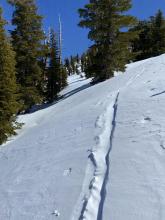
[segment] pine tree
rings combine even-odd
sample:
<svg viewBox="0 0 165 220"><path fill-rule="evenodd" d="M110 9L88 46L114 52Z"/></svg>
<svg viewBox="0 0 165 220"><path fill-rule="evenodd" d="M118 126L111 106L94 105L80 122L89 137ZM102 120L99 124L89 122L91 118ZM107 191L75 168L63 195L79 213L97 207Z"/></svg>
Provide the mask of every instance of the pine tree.
<svg viewBox="0 0 165 220"><path fill-rule="evenodd" d="M9 136L15 134L15 130L16 126L15 122L16 114L18 110L17 93L17 88L15 74L16 74L15 67L15 55L9 42L5 34L5 32L4 28L5 22L2 17L2 10L0 7L0 144L1 144L5 141L6 141Z"/></svg>
<svg viewBox="0 0 165 220"><path fill-rule="evenodd" d="M48 73L48 65L50 56L50 52L49 41L47 37L46 36L45 34L45 40L43 45L42 46L41 53L42 51L41 56L39 63L40 66L42 71L42 76L41 89L43 100L45 103L47 100L47 85L48 77L47 79Z"/></svg>
<svg viewBox="0 0 165 220"><path fill-rule="evenodd" d="M159 9L155 16L151 16L149 20L139 21L139 23L132 29L129 31L138 31L138 38L134 39L132 42L132 46L133 52L135 55L135 60L141 60L149 58L155 56L157 56L165 52L165 19L162 12Z"/></svg>
<svg viewBox="0 0 165 220"><path fill-rule="evenodd" d="M61 64L60 69L60 77L61 81L60 84L60 90L64 89L67 85L67 72L65 67Z"/></svg>
<svg viewBox="0 0 165 220"><path fill-rule="evenodd" d="M79 54L76 55L76 61L78 65L80 61Z"/></svg>
<svg viewBox="0 0 165 220"><path fill-rule="evenodd" d="M34 0L9 0L9 2L15 9L13 16L12 23L16 28L11 32L13 47L16 54L16 58L17 66L16 64L17 76L17 82L20 84L21 102L24 110L29 109L33 105L42 101L41 93L42 87L42 72L41 68L39 64L39 60L41 56L42 42L44 38L44 34L42 30L42 17L37 14L37 8Z"/></svg>
<svg viewBox="0 0 165 220"><path fill-rule="evenodd" d="M80 58L78 53L75 58L75 62L76 74L79 75L80 73L80 68L81 64L80 63Z"/></svg>
<svg viewBox="0 0 165 220"><path fill-rule="evenodd" d="M94 43L90 49L91 66L89 68L90 74L94 76L94 81L101 81L109 78L113 76L114 71L124 71L126 63L130 54L129 41L134 35L122 30L127 27L130 27L135 24L136 20L133 16L126 15L125 12L131 8L131 0L90 0L89 4L86 4L84 8L79 10L81 20L79 24L82 27L86 27L90 29L88 36Z"/></svg>
<svg viewBox="0 0 165 220"><path fill-rule="evenodd" d="M70 59L70 64L72 69L72 73L73 75L76 71L75 57L71 56Z"/></svg>
<svg viewBox="0 0 165 220"><path fill-rule="evenodd" d="M145 21L139 21L137 25L133 28L128 31L133 32L137 32L138 34L137 38L133 39L131 42L132 47L132 51L134 55L134 61L142 60L147 58L152 57L152 48L153 44L152 35L152 25L150 21Z"/></svg>
<svg viewBox="0 0 165 220"><path fill-rule="evenodd" d="M68 75L71 75L72 71L72 66L71 68L70 60L67 58L66 57L64 65L68 72Z"/></svg>
<svg viewBox="0 0 165 220"><path fill-rule="evenodd" d="M87 53L83 53L81 56L81 70L82 72L86 72L85 69L86 71L87 62L88 58Z"/></svg>
<svg viewBox="0 0 165 220"><path fill-rule="evenodd" d="M158 10L158 11L152 21L152 41L153 45L152 50L152 54L153 56L157 56L163 53L165 53L165 19L161 10Z"/></svg>
<svg viewBox="0 0 165 220"><path fill-rule="evenodd" d="M48 72L48 79L47 94L47 98L49 102L53 102L57 97L57 96L61 89L61 68L59 52L58 43L56 35L53 29L51 29L50 34L50 41L49 45L50 49L50 54Z"/></svg>

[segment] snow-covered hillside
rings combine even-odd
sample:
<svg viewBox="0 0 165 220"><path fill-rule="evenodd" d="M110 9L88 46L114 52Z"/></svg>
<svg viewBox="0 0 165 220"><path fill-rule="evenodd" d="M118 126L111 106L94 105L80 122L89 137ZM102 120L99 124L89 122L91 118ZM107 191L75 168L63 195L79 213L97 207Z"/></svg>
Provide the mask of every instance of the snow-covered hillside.
<svg viewBox="0 0 165 220"><path fill-rule="evenodd" d="M0 220L52 220L56 219L67 220L165 220L165 95L165 55L128 65L127 72L105 82L93 86L89 85L90 80L86 80L77 76L72 76L69 80L69 86L62 92L63 98L53 105L41 110L20 117L19 121L26 123L18 135L0 148Z"/></svg>

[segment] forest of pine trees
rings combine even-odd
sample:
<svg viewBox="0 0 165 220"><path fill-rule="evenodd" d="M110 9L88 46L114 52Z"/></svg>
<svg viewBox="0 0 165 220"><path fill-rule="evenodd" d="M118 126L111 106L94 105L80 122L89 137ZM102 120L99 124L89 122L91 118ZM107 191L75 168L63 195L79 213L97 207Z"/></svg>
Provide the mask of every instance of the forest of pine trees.
<svg viewBox="0 0 165 220"><path fill-rule="evenodd" d="M35 0L8 0L8 2L13 8L12 24L14 28L10 31L8 36L5 31L5 25L6 23L3 19L2 14L2 10L0 7L0 122L0 144L7 140L10 135L14 135L16 128L20 127L20 125L16 123L16 116L20 113L24 113L29 112L32 106L48 102L50 103L57 99L59 93L67 84L67 72L65 67L60 60L58 37L53 29L47 37L42 28L43 17L39 15Z"/></svg>
<svg viewBox="0 0 165 220"><path fill-rule="evenodd" d="M12 23L13 27L11 31L7 34L5 30L5 22L2 14L2 10L0 7L0 122L0 144L7 140L9 136L15 134L15 129L20 126L16 122L16 116L21 113L25 113L29 112L32 106L45 103L50 103L58 99L59 93L67 84L67 76L73 74L80 74L84 72L87 78L92 77L93 79L92 83L103 81L112 77L115 71L124 71L127 63L144 59L165 53L165 18L160 10L153 16L147 20L139 21L133 16L128 14L132 6L131 0L91 0L82 8L78 10L80 18L79 26L89 30L88 37L91 41L91 46L81 55L71 56L62 62L60 42L58 33L52 28L47 35L43 30L43 17L38 14L38 9L35 0L7 0L13 9Z"/></svg>

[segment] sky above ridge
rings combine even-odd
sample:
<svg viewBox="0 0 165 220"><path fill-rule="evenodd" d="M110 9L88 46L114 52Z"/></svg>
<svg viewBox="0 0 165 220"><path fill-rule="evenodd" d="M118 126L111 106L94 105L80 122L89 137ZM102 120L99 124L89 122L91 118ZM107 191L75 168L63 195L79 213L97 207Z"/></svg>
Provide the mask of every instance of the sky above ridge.
<svg viewBox="0 0 165 220"><path fill-rule="evenodd" d="M90 42L87 38L88 31L85 29L79 28L77 25L79 21L79 17L76 9L83 7L89 0L37 0L38 7L39 9L39 13L44 16L44 30L47 31L49 27L54 27L57 32L58 30L58 15L61 14L63 33L63 57L65 57L79 53L80 55L84 51L90 46ZM133 7L130 12L133 15L141 19L147 18L150 16L155 14L158 9L161 9L165 13L165 0L133 0ZM2 6L4 11L4 16L7 21L11 21L12 9L7 3L6 4L7 0L0 0L0 6ZM6 27L9 29L9 26Z"/></svg>

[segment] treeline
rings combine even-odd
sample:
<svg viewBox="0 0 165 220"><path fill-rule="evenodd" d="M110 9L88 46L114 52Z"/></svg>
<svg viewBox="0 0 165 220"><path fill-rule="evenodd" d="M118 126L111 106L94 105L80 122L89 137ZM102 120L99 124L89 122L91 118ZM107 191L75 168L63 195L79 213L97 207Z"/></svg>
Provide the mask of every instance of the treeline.
<svg viewBox="0 0 165 220"><path fill-rule="evenodd" d="M15 121L17 113L28 112L33 105L48 102L53 102L58 97L58 93L67 85L67 74L66 69L62 62L58 40L59 38L53 29L49 33L47 37L43 32L42 25L43 16L38 15L37 7L34 0L8 0L8 3L12 5L14 10L12 18L13 31L11 29L9 36L5 33L5 29L4 27L6 23L3 18L2 13L2 8L0 8L0 144L7 140L10 135L15 134L15 129L19 126Z"/></svg>
<svg viewBox="0 0 165 220"><path fill-rule="evenodd" d="M87 77L93 77L93 84L108 79L113 76L115 71L124 71L127 63L140 60L159 55L165 52L165 19L162 12L159 10L156 15L151 17L147 20L142 21L138 21L138 19L128 14L129 10L132 7L131 0L91 0L81 9L79 9L80 21L79 26L83 28L88 28L89 30L88 38L93 42L92 46L83 54L83 66Z"/></svg>

